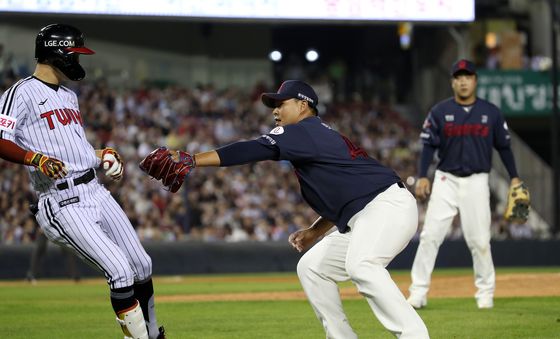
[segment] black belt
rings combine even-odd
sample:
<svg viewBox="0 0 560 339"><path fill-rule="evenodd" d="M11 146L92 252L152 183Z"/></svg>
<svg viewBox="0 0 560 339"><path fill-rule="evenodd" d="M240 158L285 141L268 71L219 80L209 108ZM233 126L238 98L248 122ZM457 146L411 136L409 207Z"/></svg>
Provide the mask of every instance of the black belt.
<svg viewBox="0 0 560 339"><path fill-rule="evenodd" d="M472 175L473 174L475 173L458 173L448 172L457 177L467 177Z"/></svg>
<svg viewBox="0 0 560 339"><path fill-rule="evenodd" d="M83 175L77 178L73 179L74 186L78 186L77 185L89 183L91 181L95 178L95 173L94 169L90 169ZM57 189L60 190L64 190L69 188L69 185L67 180L56 185Z"/></svg>
<svg viewBox="0 0 560 339"><path fill-rule="evenodd" d="M482 173L486 173L483 171L476 171L472 172L467 172L469 173L461 172L447 172L455 176L460 177L468 177L472 175Z"/></svg>
<svg viewBox="0 0 560 339"><path fill-rule="evenodd" d="M402 182L397 182L397 185L401 188L406 188L405 184Z"/></svg>

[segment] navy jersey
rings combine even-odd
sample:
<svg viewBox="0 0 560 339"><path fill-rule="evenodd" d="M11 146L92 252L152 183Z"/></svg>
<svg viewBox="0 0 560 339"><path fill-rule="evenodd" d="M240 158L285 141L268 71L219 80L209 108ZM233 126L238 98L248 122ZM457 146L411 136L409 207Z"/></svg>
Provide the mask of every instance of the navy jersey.
<svg viewBox="0 0 560 339"><path fill-rule="evenodd" d="M295 124L275 128L268 134L262 136L257 141L263 145L277 149L277 160L289 160L294 167L304 200L320 215L326 219L336 224L340 232L344 233L348 229L347 224L350 218L359 211L377 195L391 185L401 180L393 170L382 165L376 160L370 157L360 148L352 144L350 140L330 128L317 117L309 117Z"/></svg>
<svg viewBox="0 0 560 339"><path fill-rule="evenodd" d="M434 105L424 123L421 138L424 144L437 148L440 161L437 167L441 170L459 176L466 176L476 173L489 172L491 168L492 149L502 150L510 148L510 137L507 125L499 109L488 101L478 98L473 105L467 106L459 105L452 97Z"/></svg>

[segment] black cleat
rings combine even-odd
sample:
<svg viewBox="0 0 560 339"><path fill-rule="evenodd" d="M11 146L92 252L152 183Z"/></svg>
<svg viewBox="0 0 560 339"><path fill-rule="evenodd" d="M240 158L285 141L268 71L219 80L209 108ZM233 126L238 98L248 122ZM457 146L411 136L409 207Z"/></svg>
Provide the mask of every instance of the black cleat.
<svg viewBox="0 0 560 339"><path fill-rule="evenodd" d="M37 284L37 279L32 275L34 274L28 273L27 272L26 278L26 282L27 280L30 284L35 285Z"/></svg>
<svg viewBox="0 0 560 339"><path fill-rule="evenodd" d="M159 328L159 333L157 337L157 339L166 339L165 332L165 330L163 326L162 326L160 327Z"/></svg>

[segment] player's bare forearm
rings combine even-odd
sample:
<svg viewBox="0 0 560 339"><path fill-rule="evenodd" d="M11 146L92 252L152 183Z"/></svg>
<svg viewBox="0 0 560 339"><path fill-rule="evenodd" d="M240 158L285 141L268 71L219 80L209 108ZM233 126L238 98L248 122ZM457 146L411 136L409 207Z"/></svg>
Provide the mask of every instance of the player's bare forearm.
<svg viewBox="0 0 560 339"><path fill-rule="evenodd" d="M312 225L305 229L297 231L291 234L288 240L292 246L294 248L299 252L303 252L309 248L324 234L335 224L327 220L320 216Z"/></svg>
<svg viewBox="0 0 560 339"><path fill-rule="evenodd" d="M522 180L518 177L513 177L515 178L511 178L510 186L511 185L517 185L522 183Z"/></svg>
<svg viewBox="0 0 560 339"><path fill-rule="evenodd" d="M295 250L296 249L299 253L307 249L313 245L317 239L318 239L334 226L333 223L321 217L319 217L309 228L296 231L289 236L289 242Z"/></svg>
<svg viewBox="0 0 560 339"><path fill-rule="evenodd" d="M218 154L216 151L212 150L213 151L204 152L195 154L194 156L196 164L197 167L199 167L220 166L220 159Z"/></svg>
<svg viewBox="0 0 560 339"><path fill-rule="evenodd" d="M317 236L321 236L334 226L334 224L330 221L320 216L310 227L314 232Z"/></svg>

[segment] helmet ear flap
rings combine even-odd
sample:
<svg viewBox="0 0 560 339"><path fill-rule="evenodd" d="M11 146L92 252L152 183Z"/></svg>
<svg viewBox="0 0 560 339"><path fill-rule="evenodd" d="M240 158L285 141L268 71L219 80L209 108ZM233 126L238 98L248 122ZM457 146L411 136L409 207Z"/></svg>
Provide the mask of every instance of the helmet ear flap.
<svg viewBox="0 0 560 339"><path fill-rule="evenodd" d="M73 81L79 81L84 78L86 74L84 69L79 63L66 60L68 58L59 58L51 60L51 64L62 72L68 78Z"/></svg>

